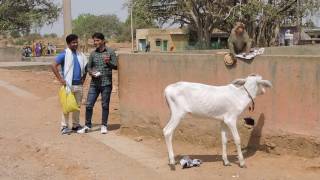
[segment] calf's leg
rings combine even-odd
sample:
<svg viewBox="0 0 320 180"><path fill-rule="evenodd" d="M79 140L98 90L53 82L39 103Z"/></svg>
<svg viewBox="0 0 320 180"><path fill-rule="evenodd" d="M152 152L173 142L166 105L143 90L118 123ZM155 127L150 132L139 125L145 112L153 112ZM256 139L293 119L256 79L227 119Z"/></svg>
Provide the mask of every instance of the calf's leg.
<svg viewBox="0 0 320 180"><path fill-rule="evenodd" d="M245 162L243 156L241 149L241 143L239 134L237 129L236 118L232 118L234 119L230 119L226 121L226 123L230 130L232 134L234 141L235 144L237 149L238 157L241 169L242 168L246 168Z"/></svg>
<svg viewBox="0 0 320 180"><path fill-rule="evenodd" d="M227 136L227 132L228 130L224 122L222 120L221 125L221 130L222 146L222 154L223 164L226 166L231 166L230 162L228 161L227 154L227 140L228 142Z"/></svg>
<svg viewBox="0 0 320 180"><path fill-rule="evenodd" d="M165 128L163 130L164 135L167 147L169 159L169 166L170 166L173 171L174 169L175 163L174 154L173 150L172 143L173 134L176 128L180 122L184 115L184 113L180 111L181 112L173 112L169 121Z"/></svg>

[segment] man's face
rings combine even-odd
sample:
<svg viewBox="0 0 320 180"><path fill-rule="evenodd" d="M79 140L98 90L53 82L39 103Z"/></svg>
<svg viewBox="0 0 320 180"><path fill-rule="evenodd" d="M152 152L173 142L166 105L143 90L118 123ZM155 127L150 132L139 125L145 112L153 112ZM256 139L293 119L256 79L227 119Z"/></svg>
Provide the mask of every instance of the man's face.
<svg viewBox="0 0 320 180"><path fill-rule="evenodd" d="M102 40L97 38L93 38L95 48L96 47L97 48L101 47L105 45L105 40Z"/></svg>
<svg viewBox="0 0 320 180"><path fill-rule="evenodd" d="M78 46L78 39L71 41L68 45L69 48L74 51L77 50Z"/></svg>
<svg viewBox="0 0 320 180"><path fill-rule="evenodd" d="M238 35L242 35L244 32L244 28L242 27L240 27L236 29L236 34Z"/></svg>

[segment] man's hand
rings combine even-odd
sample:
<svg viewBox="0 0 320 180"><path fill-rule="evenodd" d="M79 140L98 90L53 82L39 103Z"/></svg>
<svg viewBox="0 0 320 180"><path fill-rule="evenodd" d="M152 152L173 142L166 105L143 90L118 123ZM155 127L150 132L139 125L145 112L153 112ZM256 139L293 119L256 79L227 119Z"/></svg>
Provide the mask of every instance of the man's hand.
<svg viewBox="0 0 320 180"><path fill-rule="evenodd" d="M89 71L89 75L90 75L95 78L99 77L101 74L100 72L96 71Z"/></svg>
<svg viewBox="0 0 320 180"><path fill-rule="evenodd" d="M95 75L96 71L88 71L89 75L93 77L97 77Z"/></svg>
<svg viewBox="0 0 320 180"><path fill-rule="evenodd" d="M61 85L66 86L66 81L63 79L60 80Z"/></svg>
<svg viewBox="0 0 320 180"><path fill-rule="evenodd" d="M66 85L66 81L62 78L58 70L58 66L60 66L60 64L57 64L55 61L51 66L51 68L56 77L59 81L61 84L61 85L65 86Z"/></svg>

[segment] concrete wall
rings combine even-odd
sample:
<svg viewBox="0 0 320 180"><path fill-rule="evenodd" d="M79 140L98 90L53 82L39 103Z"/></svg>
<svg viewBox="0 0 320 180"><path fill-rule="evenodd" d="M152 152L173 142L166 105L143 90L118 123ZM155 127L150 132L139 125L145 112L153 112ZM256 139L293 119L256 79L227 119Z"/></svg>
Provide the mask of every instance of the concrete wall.
<svg viewBox="0 0 320 180"><path fill-rule="evenodd" d="M133 132L137 134L146 134L160 137L162 134L162 129L168 121L169 115L169 111L165 102L163 95L164 88L170 84L179 81L187 81L196 82L214 85L225 85L237 78L245 77L249 74L256 72L272 82L274 87L263 96L256 98L256 109L254 113L244 112L242 117L251 117L256 120L261 129L255 134L270 135L275 136L281 134L295 134L320 137L320 56L260 56L250 63L239 61L235 67L231 68L226 68L224 64L222 55L194 54L167 54L159 53L157 54L121 54L119 60L119 90L122 128L123 132ZM175 137L180 139L197 143L206 142L212 142L220 138L218 125L215 121L190 117L186 117L180 125ZM243 141L251 141L247 137Z"/></svg>
<svg viewBox="0 0 320 180"><path fill-rule="evenodd" d="M9 61L21 61L22 55L21 56L21 51L19 49L8 47L4 47L6 48L0 48L0 62Z"/></svg>
<svg viewBox="0 0 320 180"><path fill-rule="evenodd" d="M319 55L320 57L320 45L309 45L305 46L290 46L274 47L270 47L265 49L265 54L268 55Z"/></svg>
<svg viewBox="0 0 320 180"><path fill-rule="evenodd" d="M33 57L23 58L23 61L40 62L54 62L54 61L56 57L57 56L42 56L40 57Z"/></svg>
<svg viewBox="0 0 320 180"><path fill-rule="evenodd" d="M288 55L293 56L291 55L296 55L300 56L301 55L319 55L320 57L320 45L306 45L302 46L293 46L269 47L265 48L264 56L265 55L278 55L282 56L284 55ZM229 50L227 49L218 49L214 50L188 50L184 51L184 53L199 54L215 54L225 52L229 52Z"/></svg>

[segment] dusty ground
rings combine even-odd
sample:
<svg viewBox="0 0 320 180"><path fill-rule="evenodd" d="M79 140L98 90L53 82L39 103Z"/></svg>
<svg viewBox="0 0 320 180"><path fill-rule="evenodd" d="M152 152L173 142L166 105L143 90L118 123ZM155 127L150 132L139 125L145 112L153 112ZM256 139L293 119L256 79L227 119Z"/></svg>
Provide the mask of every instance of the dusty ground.
<svg viewBox="0 0 320 180"><path fill-rule="evenodd" d="M320 179L320 158L309 159L291 155L275 155L262 152L255 152L246 157L248 169L240 169L237 164L234 151L229 151L230 159L234 164L230 167L222 166L219 148L205 148L176 141L174 145L176 154L187 154L201 159L205 162L200 167L182 170L177 164L177 171L171 172L165 164L167 160L165 145L162 139L156 139L148 137L142 137L144 141L138 142L133 141L137 137L124 137L118 134L120 126L116 82L112 98L110 122L110 133L106 135L101 135L95 132L83 135L74 134L61 136L59 130L60 126L60 110L57 97L59 85L51 73L45 70L8 70L0 69L0 97L1 101L0 116L2 127L0 131L0 179L109 179L113 180L124 179L135 179L139 180L148 179L214 179L275 180L290 179L294 180L307 179ZM98 102L94 115L94 122L98 125L101 115L100 102ZM132 156L133 152L142 147L141 156ZM81 123L85 122L83 110L81 116ZM113 137L119 141L112 141L107 137ZM140 157L150 157L151 162Z"/></svg>

